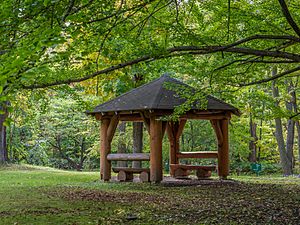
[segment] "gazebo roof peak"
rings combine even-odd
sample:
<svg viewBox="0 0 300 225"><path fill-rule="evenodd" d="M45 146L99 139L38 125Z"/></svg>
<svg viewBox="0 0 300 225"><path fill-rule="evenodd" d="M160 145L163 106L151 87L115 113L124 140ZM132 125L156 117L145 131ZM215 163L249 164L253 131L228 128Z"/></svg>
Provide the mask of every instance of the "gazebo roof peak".
<svg viewBox="0 0 300 225"><path fill-rule="evenodd" d="M148 83L127 92L111 100L99 105L93 111L89 113L93 114L98 113L112 112L131 111L154 110L160 109L161 110L174 110L175 107L183 104L186 100L174 91L169 89L165 84L175 85L178 87L182 87L185 89L189 89L191 93L195 92L195 89L180 81L169 76L169 74L165 73L160 77ZM207 110L220 110L229 111L237 115L240 114L239 110L231 105L212 96L208 95L207 98L208 101L207 106ZM191 109L199 109L196 105Z"/></svg>

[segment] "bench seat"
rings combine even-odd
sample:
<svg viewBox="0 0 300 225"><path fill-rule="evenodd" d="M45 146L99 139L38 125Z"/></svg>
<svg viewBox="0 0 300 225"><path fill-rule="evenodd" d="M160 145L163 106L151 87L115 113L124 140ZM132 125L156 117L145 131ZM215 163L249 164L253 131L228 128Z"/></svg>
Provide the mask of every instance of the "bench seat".
<svg viewBox="0 0 300 225"><path fill-rule="evenodd" d="M199 151L197 152L180 152L176 154L179 159L181 158L185 159L183 158L200 158L198 159L205 158L218 158L218 152L216 151Z"/></svg>
<svg viewBox="0 0 300 225"><path fill-rule="evenodd" d="M196 170L196 174L199 179L203 178L207 178L211 176L211 172L215 170L216 170L216 166L209 166L193 165L175 164L170 164L170 168L174 171L174 176L177 178L185 178L189 175L189 171L192 170Z"/></svg>
<svg viewBox="0 0 300 225"><path fill-rule="evenodd" d="M137 168L121 167L115 167L111 169L116 173L121 172L119 171L123 171L135 173L140 173L145 171L146 172L150 172L150 169L148 168Z"/></svg>
<svg viewBox="0 0 300 225"><path fill-rule="evenodd" d="M112 154L108 154L107 156L107 160L112 161L150 161L150 154L148 153L116 153Z"/></svg>
<svg viewBox="0 0 300 225"><path fill-rule="evenodd" d="M118 180L121 181L132 181L133 179L133 174L136 173L140 174L139 177L139 179L143 182L149 182L150 180L150 169L148 168L137 168L119 167L115 167L111 169L116 173L118 173Z"/></svg>

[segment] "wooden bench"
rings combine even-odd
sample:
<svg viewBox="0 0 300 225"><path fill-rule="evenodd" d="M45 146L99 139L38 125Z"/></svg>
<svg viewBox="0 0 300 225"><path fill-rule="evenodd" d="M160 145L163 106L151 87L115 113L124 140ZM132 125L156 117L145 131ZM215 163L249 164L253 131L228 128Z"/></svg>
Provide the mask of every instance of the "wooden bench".
<svg viewBox="0 0 300 225"><path fill-rule="evenodd" d="M111 169L116 173L118 173L118 180L121 181L132 181L133 179L133 174L136 173L140 174L139 177L139 179L143 182L149 182L150 180L150 169L148 168L137 168L119 167L115 167Z"/></svg>
<svg viewBox="0 0 300 225"><path fill-rule="evenodd" d="M118 173L118 180L121 181L132 181L133 179L133 174L136 173L140 174L139 177L142 182L149 182L150 180L150 169L148 168L137 168L120 167L116 167L111 169L116 173ZM108 154L107 156L107 160L112 161L150 161L150 154L148 153L118 153L114 154Z"/></svg>
<svg viewBox="0 0 300 225"><path fill-rule="evenodd" d="M205 158L218 158L218 152L216 151L200 151L196 152L180 152L175 155L180 159L181 158L200 158L198 159Z"/></svg>
<svg viewBox="0 0 300 225"><path fill-rule="evenodd" d="M107 156L107 160L112 161L150 161L150 154L148 153L118 153L114 154L108 154Z"/></svg>
<svg viewBox="0 0 300 225"><path fill-rule="evenodd" d="M196 174L198 178L199 179L203 178L207 178L211 176L211 172L215 170L216 170L216 166L207 166L193 165L175 164L170 164L170 168L174 171L174 174L175 178L186 178L189 174L190 170L196 170Z"/></svg>

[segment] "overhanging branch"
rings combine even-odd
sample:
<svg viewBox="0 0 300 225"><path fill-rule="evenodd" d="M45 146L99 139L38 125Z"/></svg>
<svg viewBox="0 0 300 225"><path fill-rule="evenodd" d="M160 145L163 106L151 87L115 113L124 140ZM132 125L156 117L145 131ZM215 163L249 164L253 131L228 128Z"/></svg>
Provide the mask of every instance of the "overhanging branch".
<svg viewBox="0 0 300 225"><path fill-rule="evenodd" d="M278 0L281 7L283 13L287 21L292 28L299 37L300 37L300 30L298 26L292 17L286 4L285 0Z"/></svg>
<svg viewBox="0 0 300 225"><path fill-rule="evenodd" d="M221 46L211 46L215 48L215 51L224 51L228 49L245 43L249 42L253 40L287 40L292 41L298 43L300 43L300 38L290 35L255 35L242 39L230 44ZM183 46L179 47L175 47L179 50L177 51L182 50L182 51L189 50L199 50L199 47L197 46ZM210 46L207 46L208 49Z"/></svg>
<svg viewBox="0 0 300 225"><path fill-rule="evenodd" d="M259 56L249 56L247 59L241 59L246 61L242 62L240 61L242 60L234 60L217 68L213 70L214 72L220 70L224 69L236 63L245 64L249 61L254 60L258 60L263 58ZM296 42L292 41L288 41L278 46L274 46L266 49L264 50L272 51L270 50L277 51L278 51L293 45ZM287 60L287 62L294 63L296 62L292 60Z"/></svg>
<svg viewBox="0 0 300 225"><path fill-rule="evenodd" d="M23 89L27 89L44 88L57 85L75 83L84 81L102 74L106 74L113 71L120 69L143 62L147 62L161 59L165 58L176 57L187 55L204 55L219 52L223 52L236 53L244 55L250 55L254 56L276 58L288 60L287 63L293 62L294 63L300 63L300 55L292 53L280 51L275 51L255 49L243 47L235 47L235 46L257 39L264 40L268 39L277 40L290 40L300 44L300 38L292 36L260 35L256 35L238 41L228 45L220 46L179 46L167 49L165 52L158 55L148 55L129 61L112 66L102 70L97 71L91 74L89 74L80 78L72 78L64 80L56 81L51 82L43 84L23 85Z"/></svg>
<svg viewBox="0 0 300 225"><path fill-rule="evenodd" d="M295 72L300 71L300 66L299 66L297 67L296 67L290 70L285 71L269 78L263 79L257 81L249 82L251 83L242 84L238 85L241 87L250 86L252 85L265 83L270 81L275 80L284 76Z"/></svg>
<svg viewBox="0 0 300 225"><path fill-rule="evenodd" d="M25 85L22 86L23 89L33 89L44 88L52 86L65 84L76 83L84 81L102 74L104 74L129 66L150 60L153 57L149 56L145 56L134 60L119 64L115 65L110 67L93 73L80 78L73 78L59 81L55 81L50 83L41 84Z"/></svg>

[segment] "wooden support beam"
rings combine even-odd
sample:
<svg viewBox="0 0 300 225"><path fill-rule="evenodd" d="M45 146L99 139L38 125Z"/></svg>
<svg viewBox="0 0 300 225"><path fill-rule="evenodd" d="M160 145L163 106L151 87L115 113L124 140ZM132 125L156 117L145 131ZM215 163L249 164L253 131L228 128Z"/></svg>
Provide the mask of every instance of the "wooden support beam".
<svg viewBox="0 0 300 225"><path fill-rule="evenodd" d="M119 114L119 120L122 121L132 121L139 122L143 122L143 121L142 117L138 114Z"/></svg>
<svg viewBox="0 0 300 225"><path fill-rule="evenodd" d="M101 113L96 113L95 116L96 120L101 120L102 116Z"/></svg>
<svg viewBox="0 0 300 225"><path fill-rule="evenodd" d="M178 121L174 122L175 121L169 121L167 125L167 131L168 137L170 144L170 164L178 164L179 162L177 155L178 151L179 153L180 142L180 138L184 129L184 127L187 121L185 119L181 119L178 123ZM174 176L174 171L170 166L170 175L173 176Z"/></svg>
<svg viewBox="0 0 300 225"><path fill-rule="evenodd" d="M221 129L223 136L223 140L222 144L220 144L218 151L218 174L221 179L226 179L229 174L229 146L228 127L229 121L227 118L226 120L222 120L220 121Z"/></svg>
<svg viewBox="0 0 300 225"><path fill-rule="evenodd" d="M107 155L110 153L111 149L111 145L112 139L115 133L119 120L117 115L113 115L113 116L109 118L105 117L102 117L101 121L100 138L100 170L101 178L105 181L109 181L111 177L111 162L107 159Z"/></svg>
<svg viewBox="0 0 300 225"><path fill-rule="evenodd" d="M110 151L110 144L108 140L107 133L110 122L110 119L106 118L101 120L100 138L100 169L101 179L105 180L103 181L108 181L110 178L111 169L111 165L109 161L107 159L107 155Z"/></svg>
<svg viewBox="0 0 300 225"><path fill-rule="evenodd" d="M150 117L150 181L153 182L159 182L163 179L162 162L162 121L158 120L157 121L155 117Z"/></svg>
<svg viewBox="0 0 300 225"><path fill-rule="evenodd" d="M222 145L223 141L223 134L221 128L220 120L212 120L210 121L215 132L217 138L218 144L218 145Z"/></svg>
<svg viewBox="0 0 300 225"><path fill-rule="evenodd" d="M110 144L114 135L119 122L119 119L117 115L115 115L111 118L110 123L108 127L107 133L107 137Z"/></svg>
<svg viewBox="0 0 300 225"><path fill-rule="evenodd" d="M179 123L176 130L175 129L176 135L176 139L179 139L183 132L184 128L184 127L187 121L186 119L180 119Z"/></svg>
<svg viewBox="0 0 300 225"><path fill-rule="evenodd" d="M190 110L183 115L181 116L188 115L188 116L191 115L223 115L223 116L225 115L224 110ZM155 109L157 110L151 110L150 114L157 117L170 115L174 113L174 110L159 110Z"/></svg>
<svg viewBox="0 0 300 225"><path fill-rule="evenodd" d="M178 160L176 156L177 152L177 151L179 148L179 143L176 139L175 125L173 121L169 121L167 124L167 133L169 141L170 148L169 159L170 160L170 164L174 164L178 163ZM172 176L174 175L172 170L170 168L170 173Z"/></svg>
<svg viewBox="0 0 300 225"><path fill-rule="evenodd" d="M223 119L227 119L227 116L223 114L213 114L209 115L195 114L190 113L185 115L184 115L179 118L186 119L187 119L208 120L216 119L218 120Z"/></svg>
<svg viewBox="0 0 300 225"><path fill-rule="evenodd" d="M145 116L144 112L140 112L141 117L149 134L150 134L150 119Z"/></svg>

